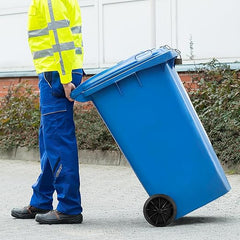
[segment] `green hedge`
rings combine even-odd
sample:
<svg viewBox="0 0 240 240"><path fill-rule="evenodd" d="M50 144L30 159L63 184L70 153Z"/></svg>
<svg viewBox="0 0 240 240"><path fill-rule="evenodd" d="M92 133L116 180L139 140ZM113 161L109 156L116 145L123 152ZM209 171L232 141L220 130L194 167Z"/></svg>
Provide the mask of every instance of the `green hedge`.
<svg viewBox="0 0 240 240"><path fill-rule="evenodd" d="M40 119L40 116L38 100L39 97L38 94L34 93L33 89L25 84L19 84L15 86L10 86L8 93L5 97L1 102L0 117L0 149L5 150L10 150L15 148L19 146L25 146L29 148L36 148L38 144L38 131Z"/></svg>
<svg viewBox="0 0 240 240"><path fill-rule="evenodd" d="M101 118L98 113L95 107L93 107L89 109L85 109L83 105L79 105L75 107L74 115L76 129L76 133L79 149L88 149L93 150L97 149L104 150L117 150L118 148L116 144Z"/></svg>
<svg viewBox="0 0 240 240"><path fill-rule="evenodd" d="M239 72L231 70L228 66L219 63L217 60L213 59L210 63L205 64L202 69L197 69L197 73L192 81L198 84L198 91L188 91L193 104L203 124L217 154L220 160L228 165L240 163L240 78Z"/></svg>
<svg viewBox="0 0 240 240"><path fill-rule="evenodd" d="M197 69L192 81L198 84L198 90L188 89L190 97L215 149L216 152L221 161L227 163L228 165L235 164L240 162L240 95L239 91L240 87L240 81L238 72L230 70L228 66L221 65L215 59L200 69ZM1 101L0 118L0 149L12 149L21 146L25 146L29 148L36 148L38 145L38 130L40 117L38 99L38 95L34 93L33 89L25 84L21 84L10 88L6 97ZM116 150L117 146L94 107L87 110L81 105L77 104L75 111L75 116L76 132L79 149L89 149Z"/></svg>

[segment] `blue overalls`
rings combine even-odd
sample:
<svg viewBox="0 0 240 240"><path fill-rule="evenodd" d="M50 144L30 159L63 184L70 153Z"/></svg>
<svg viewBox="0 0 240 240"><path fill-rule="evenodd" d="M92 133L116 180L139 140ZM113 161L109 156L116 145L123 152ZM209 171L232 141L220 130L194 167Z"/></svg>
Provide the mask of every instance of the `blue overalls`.
<svg viewBox="0 0 240 240"><path fill-rule="evenodd" d="M65 97L64 91L59 79L59 75L58 72L46 72L39 74L40 101L41 117L41 121L39 133L39 145L41 164L41 173L33 187L33 194L30 203L31 206L42 209L52 210L53 193L56 189L58 202L57 210L62 213L73 215L82 213L80 190L79 168L78 157L78 153L73 116L73 102L68 101ZM72 70L72 83L74 83L76 87L81 83L83 73L82 69Z"/></svg>

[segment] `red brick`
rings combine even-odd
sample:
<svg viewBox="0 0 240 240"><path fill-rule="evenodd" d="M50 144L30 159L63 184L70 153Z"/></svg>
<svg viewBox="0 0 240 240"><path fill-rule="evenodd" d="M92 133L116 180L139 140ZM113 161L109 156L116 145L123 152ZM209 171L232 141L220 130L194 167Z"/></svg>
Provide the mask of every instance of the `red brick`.
<svg viewBox="0 0 240 240"><path fill-rule="evenodd" d="M21 83L26 83L27 85L32 87L35 92L39 92L38 83L38 77L27 77L19 79L21 80Z"/></svg>
<svg viewBox="0 0 240 240"><path fill-rule="evenodd" d="M180 73L179 75L182 81L182 82L186 83L187 82L192 82L192 76L189 74L184 73Z"/></svg>
<svg viewBox="0 0 240 240"><path fill-rule="evenodd" d="M0 81L0 86L2 86L3 88L3 86L7 87L11 85L15 85L19 83L19 78L1 78Z"/></svg>

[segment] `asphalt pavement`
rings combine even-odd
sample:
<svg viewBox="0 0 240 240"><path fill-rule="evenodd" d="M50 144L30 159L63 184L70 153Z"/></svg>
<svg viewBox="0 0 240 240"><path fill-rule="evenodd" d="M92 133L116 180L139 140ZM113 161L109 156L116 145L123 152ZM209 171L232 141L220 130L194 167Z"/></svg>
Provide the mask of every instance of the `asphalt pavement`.
<svg viewBox="0 0 240 240"><path fill-rule="evenodd" d="M1 208L0 221L0 240L63 240L101 240L149 240L156 239L173 240L177 239L188 240L235 240L240 239L240 175L227 175L227 176L232 187L231 191L222 197L202 207L176 221L172 225L162 228L156 228L146 222L142 212L143 206L148 197L144 189L130 167L120 166L109 166L80 164L81 185L81 189L84 220L82 224L64 225L41 225L33 220L22 220L12 218L10 214L12 208L28 205L32 192L31 185L35 182L40 170L39 162L31 161L5 160L0 160L0 187L1 191L0 204ZM57 203L55 195L54 202L55 207Z"/></svg>

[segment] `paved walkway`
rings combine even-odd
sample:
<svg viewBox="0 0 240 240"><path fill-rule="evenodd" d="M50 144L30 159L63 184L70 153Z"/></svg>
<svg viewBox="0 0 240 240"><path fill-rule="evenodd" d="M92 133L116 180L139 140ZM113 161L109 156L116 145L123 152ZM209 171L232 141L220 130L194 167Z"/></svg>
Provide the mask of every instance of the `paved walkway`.
<svg viewBox="0 0 240 240"><path fill-rule="evenodd" d="M159 228L153 227L146 222L142 213L142 208L144 203L148 197L145 191L140 184L130 167L116 166L81 165L81 183L82 201L84 209L84 220L83 224L69 225L41 225L32 220L23 220L15 219L10 216L10 212L13 207L23 206L27 204L31 195L31 185L36 179L39 173L39 163L30 161L4 160L0 160L0 187L1 191L0 202L1 209L0 222L0 240L64 240L85 240L89 239L94 240L130 240L134 239L139 240L150 240L154 239L175 240L231 240L240 239L240 175L230 175L228 176L232 189L228 194L176 221L173 225L163 228Z"/></svg>

